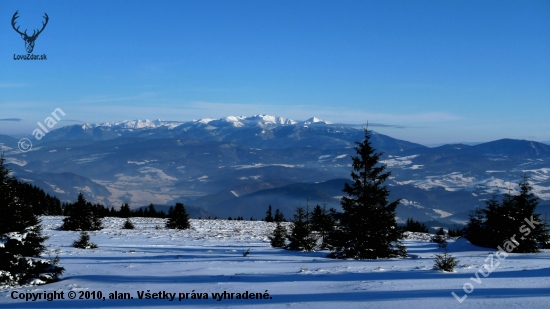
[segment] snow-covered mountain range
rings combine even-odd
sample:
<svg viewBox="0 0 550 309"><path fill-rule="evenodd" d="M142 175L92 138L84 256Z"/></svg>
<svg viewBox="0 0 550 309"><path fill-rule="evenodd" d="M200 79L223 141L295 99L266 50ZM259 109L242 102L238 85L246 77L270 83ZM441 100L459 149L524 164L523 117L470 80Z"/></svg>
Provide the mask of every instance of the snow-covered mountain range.
<svg viewBox="0 0 550 309"><path fill-rule="evenodd" d="M67 126L51 131L41 140L35 142L31 151L23 153L18 149L17 139L0 135L0 142L11 168L19 178L29 181L64 200L74 200L80 191L89 199L115 208L128 201L132 207L172 204L179 200L191 206L201 207L220 216L262 217L268 205L281 209L289 217L295 207L309 202L338 208L344 182L349 178L354 142L362 140L364 136L361 126L336 124L313 117L302 122L276 116L255 115L250 117L232 116L216 119L207 118L185 122L140 120ZM420 220L439 220L450 224L466 220L469 211L483 205L483 201L494 192L513 192L524 174L528 176L541 200L541 212L547 212L550 199L550 146L532 141L506 139L475 145L453 144L432 148L372 132L371 142L377 150L383 152L382 161L392 173L388 184L392 199L403 199L397 211L399 219L403 220L410 216Z"/></svg>
<svg viewBox="0 0 550 309"><path fill-rule="evenodd" d="M128 130L153 129L161 127L166 127L170 129L183 125L191 123L204 124L210 125L216 127L230 126L237 127L259 127L264 128L272 126L323 124L331 124L331 122L322 120L316 117L312 117L304 121L297 121L283 117L266 115L267 114L258 114L260 115L247 116L229 116L217 119L209 118L205 118L189 122L167 121L161 119L153 120L129 120L91 124L87 123L82 125L83 130L88 130L99 127L104 127L113 129Z"/></svg>

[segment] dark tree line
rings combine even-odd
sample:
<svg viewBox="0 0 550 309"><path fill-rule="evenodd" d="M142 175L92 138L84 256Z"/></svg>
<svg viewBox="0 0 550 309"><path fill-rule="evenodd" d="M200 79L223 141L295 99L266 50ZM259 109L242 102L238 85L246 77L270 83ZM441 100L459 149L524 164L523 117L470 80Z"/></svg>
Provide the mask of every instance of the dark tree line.
<svg viewBox="0 0 550 309"><path fill-rule="evenodd" d="M538 199L533 192L533 188L529 183L526 176L518 185L520 190L518 195L513 195L510 193L504 194L500 201L496 194L493 194L492 198L486 201L485 208L479 208L471 212L469 222L464 232L465 237L473 244L484 247L496 248L500 247L509 252L519 252L528 253L539 252L541 248L548 248L550 244L550 239L549 230L545 221L541 219L541 215L535 212L538 203Z"/></svg>
<svg viewBox="0 0 550 309"><path fill-rule="evenodd" d="M62 209L60 200L56 197L46 193L41 189L29 183L20 181L12 177L10 187L13 195L23 204L31 206L27 209L37 216L46 215L62 215Z"/></svg>
<svg viewBox="0 0 550 309"><path fill-rule="evenodd" d="M56 216L58 215L69 216L75 205L79 205L82 201L77 201L73 203L61 203L59 199L46 193L41 189L29 183L23 182L13 178L11 185L13 193L22 204L31 205L30 210L35 215L39 216L43 215ZM109 208L99 203L94 203L86 202L87 206L91 208L95 215L101 218L106 217L145 217L166 218L167 214L163 211L157 211L152 203L145 209L141 208L134 210L130 210L128 203L122 205L118 210L113 207Z"/></svg>
<svg viewBox="0 0 550 309"><path fill-rule="evenodd" d="M129 204L126 203L122 205L118 210L112 207L110 209L99 203L92 204L89 202L86 204L91 208L95 215L101 218L108 217L118 217L122 218L133 217L143 217L162 218L166 218L167 216L165 212L160 210L156 210L153 204L151 204L144 209L142 208L131 210ZM78 202L73 203L65 203L61 206L63 210L62 215L69 216L73 208Z"/></svg>
<svg viewBox="0 0 550 309"><path fill-rule="evenodd" d="M61 208L61 204L58 198L50 195L46 193L41 189L35 186L28 183L18 181L18 183L15 187L15 192L21 202L27 204L32 205L32 210L35 215L61 215L62 210Z"/></svg>
<svg viewBox="0 0 550 309"><path fill-rule="evenodd" d="M416 221L412 218L408 218L406 222L405 226L402 227L402 230L405 231L414 232L427 233L429 232L428 227L423 223L418 222L420 221Z"/></svg>
<svg viewBox="0 0 550 309"><path fill-rule="evenodd" d="M241 216L240 216L233 218L230 216L229 215L228 220L244 221L244 218ZM254 220L249 220L252 221Z"/></svg>

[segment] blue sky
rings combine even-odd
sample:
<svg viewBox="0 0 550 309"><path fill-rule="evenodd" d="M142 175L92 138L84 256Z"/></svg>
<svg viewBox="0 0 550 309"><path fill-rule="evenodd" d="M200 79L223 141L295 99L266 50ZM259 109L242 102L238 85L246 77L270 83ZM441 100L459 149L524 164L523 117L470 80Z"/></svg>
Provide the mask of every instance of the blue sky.
<svg viewBox="0 0 550 309"><path fill-rule="evenodd" d="M314 116L335 122L359 124L369 122L401 126L405 128L375 127L376 131L398 138L429 145L456 142L478 142L506 138L550 141L550 1L172 1L3 1L0 8L0 119L22 119L18 121L0 120L0 134L28 134L57 107L67 114L60 125L88 122L141 119L185 120L265 113L300 120ZM36 41L34 55L47 54L47 61L15 61L14 54L26 54L24 42L9 24L17 9L20 17L17 21L22 30L41 28L44 11L49 15L49 23Z"/></svg>

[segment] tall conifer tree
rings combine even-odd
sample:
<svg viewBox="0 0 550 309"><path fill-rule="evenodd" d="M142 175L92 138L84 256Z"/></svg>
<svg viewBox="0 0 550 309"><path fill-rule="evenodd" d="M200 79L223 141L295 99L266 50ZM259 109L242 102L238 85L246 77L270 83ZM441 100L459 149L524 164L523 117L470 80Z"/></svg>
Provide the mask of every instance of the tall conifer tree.
<svg viewBox="0 0 550 309"><path fill-rule="evenodd" d="M285 227L280 223L282 222L276 222L276 226L272 233L273 234L269 236L271 246L274 247L283 247L285 246L285 242L287 235L287 231Z"/></svg>
<svg viewBox="0 0 550 309"><path fill-rule="evenodd" d="M266 218L265 216L264 221L269 222L273 222L274 220L272 213L272 206L270 205L269 204L268 209L266 212Z"/></svg>
<svg viewBox="0 0 550 309"><path fill-rule="evenodd" d="M371 259L401 256L406 256L406 249L401 243L402 233L396 224L395 213L399 200L388 203L389 190L382 184L390 177L390 172L384 172L386 166L379 164L380 153L376 153L370 142L370 132L365 128L365 138L363 142L356 142L355 150L357 155L352 157L352 165L353 169L351 173L352 185L346 183L343 190L347 195L342 197L341 204L344 211L340 218L338 229L331 236L330 244L333 252L328 256L336 258Z"/></svg>
<svg viewBox="0 0 550 309"><path fill-rule="evenodd" d="M275 212L274 218L274 222L284 222L285 220L284 215L279 209L278 207Z"/></svg>

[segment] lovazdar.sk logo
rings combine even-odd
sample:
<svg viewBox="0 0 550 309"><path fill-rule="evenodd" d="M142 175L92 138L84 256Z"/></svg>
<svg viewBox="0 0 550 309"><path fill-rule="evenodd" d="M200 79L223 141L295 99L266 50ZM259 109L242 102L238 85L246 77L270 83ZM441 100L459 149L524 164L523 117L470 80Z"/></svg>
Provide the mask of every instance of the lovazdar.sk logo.
<svg viewBox="0 0 550 309"><path fill-rule="evenodd" d="M13 28L21 37L25 42L25 46L27 53L26 55L18 55L14 54L14 60L47 60L46 54L40 55L36 55L32 54L35 46L35 42L38 37L43 31L48 23L49 17L45 12L43 18L46 20L41 23L43 24L41 29L33 30L33 34L29 36L27 33L27 28L23 33L18 29L21 27L16 25L16 19L19 18L17 10L12 17L11 24Z"/></svg>

